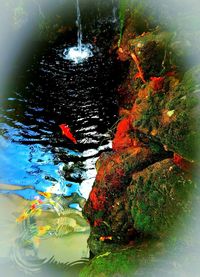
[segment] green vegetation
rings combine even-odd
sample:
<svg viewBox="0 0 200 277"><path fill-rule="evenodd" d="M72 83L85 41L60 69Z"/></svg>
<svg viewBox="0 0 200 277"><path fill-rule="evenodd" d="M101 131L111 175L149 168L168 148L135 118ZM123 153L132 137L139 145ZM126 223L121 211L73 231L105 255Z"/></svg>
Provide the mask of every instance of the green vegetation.
<svg viewBox="0 0 200 277"><path fill-rule="evenodd" d="M120 46L122 38L124 27L125 20L126 10L127 9L129 0L119 0L119 12L120 28L120 36L118 42L118 47Z"/></svg>
<svg viewBox="0 0 200 277"><path fill-rule="evenodd" d="M183 171L171 162L171 160L163 160L162 162L158 162L146 168L138 174L133 175L133 179L128 191L129 191L128 196L130 203L132 216L134 220L134 225L135 229L145 234L150 234L156 236L164 236L169 233L169 230L174 227L175 222L181 221L183 214L189 215L192 207L191 196L194 189L194 184Z"/></svg>

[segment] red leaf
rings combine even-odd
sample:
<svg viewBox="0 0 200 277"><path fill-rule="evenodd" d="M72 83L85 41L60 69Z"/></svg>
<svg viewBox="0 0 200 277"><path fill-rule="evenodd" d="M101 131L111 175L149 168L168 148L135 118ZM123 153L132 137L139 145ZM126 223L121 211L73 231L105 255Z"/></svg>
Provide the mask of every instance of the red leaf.
<svg viewBox="0 0 200 277"><path fill-rule="evenodd" d="M151 85L154 91L158 91L158 90L162 89L164 80L164 77L152 77L150 78L151 82Z"/></svg>
<svg viewBox="0 0 200 277"><path fill-rule="evenodd" d="M176 153L174 153L173 161L174 163L175 164L183 170L185 171L189 171L191 169L192 165L189 161L186 160L181 156Z"/></svg>

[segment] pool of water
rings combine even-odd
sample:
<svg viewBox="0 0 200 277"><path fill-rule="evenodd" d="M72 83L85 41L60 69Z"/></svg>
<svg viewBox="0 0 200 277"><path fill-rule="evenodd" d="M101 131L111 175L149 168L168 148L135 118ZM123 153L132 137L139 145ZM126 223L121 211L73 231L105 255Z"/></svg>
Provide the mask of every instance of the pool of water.
<svg viewBox="0 0 200 277"><path fill-rule="evenodd" d="M64 49L74 46L67 42L59 42L42 50L43 54L32 53L31 62L27 62L23 69L19 67L7 93L2 94L0 110L0 184L0 191L2 202L1 224L4 225L5 232L0 240L1 249L7 244L4 254L0 255L0 263L7 264L7 255L23 274L40 272L47 266L55 266L58 271L58 265L62 264L63 275L70 263L80 264L76 261L89 256L86 243L89 232L89 227L82 217L81 210L88 196L96 176L95 163L101 153L111 149L111 129L117 120L118 108L116 94L116 90L119 80L116 76L119 72L118 62L113 55L109 54L111 35L107 41L104 36L99 44L95 35L95 42L92 46L93 56L77 64L72 61L67 61L63 55ZM41 198L41 192L51 192L51 200L43 199L42 213L39 217L31 216L23 224L15 226L17 217L30 206L29 202ZM75 144L63 135L59 125L68 124L78 144ZM38 246L35 240L39 227L50 226L50 230L40 241ZM7 230L18 230L11 235L7 236ZM5 265L6 271L10 267ZM52 276L57 276L55 271ZM54 245L53 249L49 245ZM74 251L74 255L69 254Z"/></svg>
<svg viewBox="0 0 200 277"><path fill-rule="evenodd" d="M63 59L63 50L66 45L58 45L45 53L33 68L29 66L25 72L19 74L20 84L12 90L2 99L1 114L1 132L0 165L2 169L0 177L0 183L23 186L22 190L14 192L31 200L40 191L47 191L68 196L75 192L87 198L96 173L95 168L95 162L100 152L110 147L110 137L109 130L116 120L117 112L117 105L114 82L115 62L103 49L96 48L96 54L81 64L74 64ZM58 126L63 123L67 123L79 143L75 144L63 135Z"/></svg>

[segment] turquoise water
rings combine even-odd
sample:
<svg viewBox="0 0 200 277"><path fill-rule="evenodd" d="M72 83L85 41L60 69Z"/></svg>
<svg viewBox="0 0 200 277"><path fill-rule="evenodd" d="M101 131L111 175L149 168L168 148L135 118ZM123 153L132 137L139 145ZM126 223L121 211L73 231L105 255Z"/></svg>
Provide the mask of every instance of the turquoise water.
<svg viewBox="0 0 200 277"><path fill-rule="evenodd" d="M72 193L76 192L80 194L79 187L79 183L67 181L66 182L63 176L64 174L63 169L64 165L55 154L52 154L51 149L45 146L38 144L29 145L25 145L17 143L13 143L1 137L0 144L1 142L0 155L0 166L1 170L0 181L1 183L8 184L25 187L25 189L11 191L10 193L14 193L19 195L29 200L33 200L38 195L37 191L43 191L41 192L49 191L68 196ZM70 150L66 148L61 148L63 155L79 157L80 153ZM0 192L8 193L10 192L4 190Z"/></svg>

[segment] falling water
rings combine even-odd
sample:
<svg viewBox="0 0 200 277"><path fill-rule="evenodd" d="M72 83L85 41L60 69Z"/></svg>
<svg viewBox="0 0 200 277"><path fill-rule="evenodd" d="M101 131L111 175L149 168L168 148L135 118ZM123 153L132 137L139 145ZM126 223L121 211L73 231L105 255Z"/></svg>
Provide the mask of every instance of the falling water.
<svg viewBox="0 0 200 277"><path fill-rule="evenodd" d="M117 15L117 11L118 9L117 4L115 0L112 0L113 9L112 10L112 21L113 23L117 23L118 21Z"/></svg>
<svg viewBox="0 0 200 277"><path fill-rule="evenodd" d="M82 46L82 30L81 19L80 8L79 4L79 0L77 0L77 18L76 22L77 30L77 36L78 48L79 52L81 52Z"/></svg>
<svg viewBox="0 0 200 277"><path fill-rule="evenodd" d="M72 47L65 49L64 48L63 56L64 54L64 59L69 60L75 63L82 63L83 61L88 59L88 58L93 56L92 50L93 48L91 44L87 43L88 44L83 44L82 41L82 36L83 38L82 31L81 16L80 9L79 0L76 0L77 4L77 17L76 21L77 31L77 46Z"/></svg>

